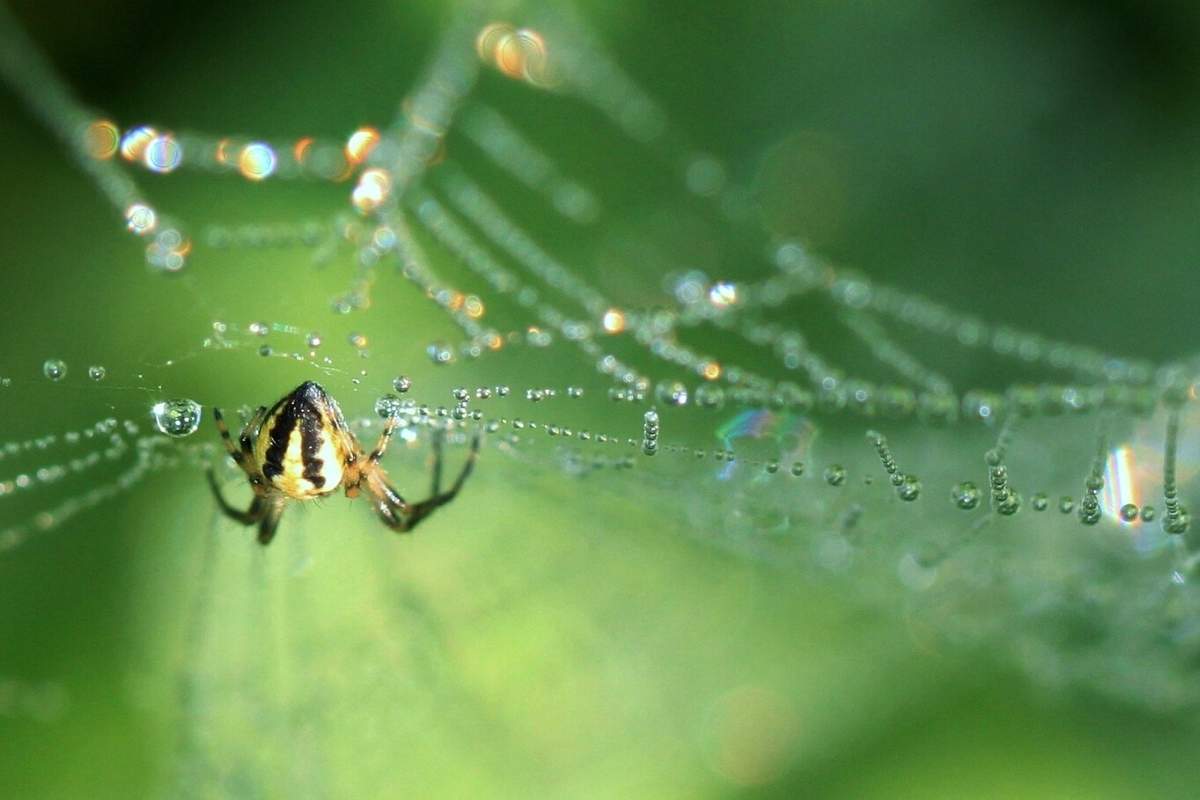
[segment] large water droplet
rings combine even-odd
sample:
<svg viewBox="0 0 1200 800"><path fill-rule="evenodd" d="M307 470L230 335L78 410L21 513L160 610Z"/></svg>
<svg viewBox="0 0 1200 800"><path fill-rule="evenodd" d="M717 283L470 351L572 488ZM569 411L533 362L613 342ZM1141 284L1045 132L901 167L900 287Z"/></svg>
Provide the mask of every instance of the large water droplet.
<svg viewBox="0 0 1200 800"><path fill-rule="evenodd" d="M976 484L970 481L963 481L953 487L951 494L953 502L959 509L966 510L970 510L977 507L980 500L981 494Z"/></svg>
<svg viewBox="0 0 1200 800"><path fill-rule="evenodd" d="M157 403L152 407L151 412L155 426L159 432L174 437L182 437L190 435L198 429L202 414L202 407L193 400L184 398L168 400Z"/></svg>
<svg viewBox="0 0 1200 800"><path fill-rule="evenodd" d="M1170 534L1180 535L1187 532L1190 522L1190 517L1188 511L1180 505L1174 515L1168 513L1163 519L1163 526L1165 531Z"/></svg>
<svg viewBox="0 0 1200 800"><path fill-rule="evenodd" d="M376 413L382 418L386 419L395 416L399 416L401 412L405 407L404 401L395 395L389 394L385 394L377 399L375 406Z"/></svg>
<svg viewBox="0 0 1200 800"><path fill-rule="evenodd" d="M659 402L669 406L681 406L686 404L688 399L688 391L686 386L682 383L678 381L661 381L656 388L656 396Z"/></svg>
<svg viewBox="0 0 1200 800"><path fill-rule="evenodd" d="M45 376L52 381L58 381L63 379L67 372L67 365L60 359L47 359L43 365L43 371Z"/></svg>

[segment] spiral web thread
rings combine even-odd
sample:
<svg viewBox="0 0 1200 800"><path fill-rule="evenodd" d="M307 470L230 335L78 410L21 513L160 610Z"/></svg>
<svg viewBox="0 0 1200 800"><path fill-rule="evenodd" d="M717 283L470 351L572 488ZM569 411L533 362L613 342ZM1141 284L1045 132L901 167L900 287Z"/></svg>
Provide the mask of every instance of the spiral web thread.
<svg viewBox="0 0 1200 800"><path fill-rule="evenodd" d="M717 157L697 151L648 91L627 75L569 7L529 14L525 28L492 21L469 4L455 14L390 127L359 129L344 142L303 137L282 142L136 128L124 131L82 107L6 11L0 8L0 68L6 81L61 141L144 247L148 266L164 273L187 272L189 256L199 248L285 247L310 249L317 262L353 259L355 276L334 305L339 313L370 314L373 285L388 266L462 331L460 342L430 344L433 362L457 364L549 347L587 371L617 405L634 404L643 423L596 431L496 411L483 402L564 402L585 396L580 386L463 388L450 408L421 405L387 393L376 410L402 416L415 438L432 423L462 431L481 424L491 434L488 447L578 476L603 468L644 470L665 486L698 478L721 490L692 510L700 535L742 554L824 574L845 572L885 603L896 578L945 630L971 640L990 628L960 602L969 585L1002 595L1012 613L988 623L999 629L1031 614L1075 614L1095 561L1115 548L1128 560L1124 591L1087 607L1111 636L1067 659L1051 635L1005 632L1031 670L1049 681L1096 681L1096 666L1138 641L1154 641L1136 667L1162 676L1155 684L1107 676L1099 682L1154 704L1174 706L1197 699L1188 664L1200 638L1185 622L1199 604L1192 580L1196 564L1178 460L1197 389L1191 365L1156 365L988 321L827 262L797 241L769 241L750 224L746 196ZM612 296L489 190L477 162L523 186L559 228L592 238L615 218L604 197L479 91L495 72L556 103L585 106L607 121L612 138L676 181L679 193L730 234L753 243L754 277L732 280L687 270L664 277L664 291L643 307ZM85 428L1 443L0 503L112 462L122 467L92 488L0 526L0 549L5 551L135 486L148 475L181 464L201 466L214 458L213 444L168 439L141 420L105 418ZM195 233L154 204L131 177L138 167L157 172L197 169L253 180L345 181L351 208L326 219L251 225L212 223ZM307 360L316 370L341 371L297 324L220 322L203 340L203 351L259 349L264 355ZM944 446L962 437L984 443L988 503L961 507L977 516L965 523L933 485L977 464L935 465ZM1013 361L1030 378L1006 387L955 389L952 364L924 363L929 343L967 357ZM1144 497L1132 504L1116 492L1120 454L1142 447L1161 453L1161 513ZM1083 443L1079 464L1029 475L1048 450L1037 434L1058 427ZM1030 520L1008 534L1026 570L995 570L987 564L998 515ZM853 484L877 476L897 488L809 501L787 486L846 483L847 463ZM837 321L842 346L812 345L797 309L801 304ZM717 432L721 447L689 440L688 407L731 417ZM867 431L871 447L842 444L838 463L814 464L816 432L831 442L844 430ZM1079 504L1015 491L1065 481L1086 482ZM726 360L692 343L735 341L758 356ZM928 531L882 541L863 534L873 521Z"/></svg>

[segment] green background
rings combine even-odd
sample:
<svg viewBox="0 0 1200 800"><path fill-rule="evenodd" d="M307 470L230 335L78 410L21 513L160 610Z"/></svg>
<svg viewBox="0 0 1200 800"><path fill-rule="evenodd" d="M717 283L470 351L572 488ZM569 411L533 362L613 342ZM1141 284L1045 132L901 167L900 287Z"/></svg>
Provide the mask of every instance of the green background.
<svg viewBox="0 0 1200 800"><path fill-rule="evenodd" d="M278 542L265 552L216 514L197 468L157 472L133 491L0 559L0 677L62 690L66 707L50 721L0 714L0 794L13 797L780 796L843 797L1186 797L1194 793L1187 766L1200 741L1192 721L1074 686L1043 688L1011 664L1011 631L965 644L945 641L907 613L903 590L886 583L864 604L873 570L831 580L721 543L723 504L703 502L712 477L658 462L578 480L565 476L546 447L515 458L490 443L465 494L413 537L398 542L361 506L337 498L286 514ZM620 3L587 3L582 17L697 148L726 158L732 182L752 192L768 235L801 235L828 258L958 309L1121 354L1163 361L1192 355L1200 152L1196 139L1200 14L1188 3ZM143 420L151 402L172 395L230 408L271 402L311 374L303 366L241 350L201 353L212 320L281 322L322 331L340 372L320 378L352 416L366 415L396 373L412 374L423 401L444 403L451 385L589 385L592 403L516 411L636 436L641 409L605 403L591 368L563 345L434 370L423 353L431 339L455 339L452 324L396 275L381 274L371 311L338 318L328 308L353 271L348 254L317 270L306 251L198 249L185 275L172 279L144 270L138 246L51 136L7 93L0 95L2 335L0 440L74 429L108 415ZM360 124L389 125L449 16L439 4L130 4L15 5L13 10L84 102L120 122L284 139L307 133L339 138ZM583 108L485 73L479 92L599 193L608 216L580 237L451 135L448 151L610 295L633 308L662 301L661 275L687 267L741 279L763 274L736 236L713 232L660 163ZM345 208L346 186L138 173L144 191L186 224L322 219ZM963 385L1000 389L1025 375L1020 368L916 338L912 346ZM967 441L918 428L901 435L923 471L975 469L988 434ZM664 420L667 438L711 448L719 421L686 411ZM5 500L4 525L88 487L86 479ZM868 516L896 538L946 517L880 506ZM815 341L838 347L845 335L827 308L791 318ZM398 452L389 467L410 495L420 495L422 453ZM731 360L758 364L763 356L714 334L702 343ZM39 376L44 358L63 357L71 371L60 385ZM343 342L352 329L371 337L371 358L359 362ZM438 269L467 287L471 276L431 246ZM1072 429L1058 445L1087 454L1091 435ZM506 6L494 15L520 25L531 11ZM88 363L107 366L106 383L86 382ZM1061 469L1082 478L1086 455ZM216 438L207 418L196 437Z"/></svg>

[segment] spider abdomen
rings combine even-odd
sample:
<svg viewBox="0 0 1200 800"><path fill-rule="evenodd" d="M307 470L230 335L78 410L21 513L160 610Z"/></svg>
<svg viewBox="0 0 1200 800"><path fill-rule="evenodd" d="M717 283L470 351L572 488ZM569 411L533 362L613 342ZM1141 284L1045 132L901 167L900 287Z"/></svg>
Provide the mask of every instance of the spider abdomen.
<svg viewBox="0 0 1200 800"><path fill-rule="evenodd" d="M332 493L342 484L346 455L341 445L342 437L338 435L341 414L335 403L318 384L308 382L280 401L266 416L257 434L255 452L267 481L284 495L296 499L309 499Z"/></svg>

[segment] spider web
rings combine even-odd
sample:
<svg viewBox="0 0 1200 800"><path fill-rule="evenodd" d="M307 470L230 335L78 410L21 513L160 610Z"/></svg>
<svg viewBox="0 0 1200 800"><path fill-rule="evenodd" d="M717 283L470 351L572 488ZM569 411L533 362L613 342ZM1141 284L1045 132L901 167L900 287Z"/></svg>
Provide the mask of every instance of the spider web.
<svg viewBox="0 0 1200 800"><path fill-rule="evenodd" d="M411 780L454 793L613 785L614 764L652 775L650 791L706 780L651 766L654 755L682 746L671 732L641 730L631 743L616 726L585 748L575 726L605 719L604 691L574 693L563 683L576 673L632 691L618 717L631 726L640 703L672 702L625 678L643 656L606 653L613 641L646 646L649 662L687 668L689 608L667 607L645 618L678 641L650 644L651 630L618 631L623 597L676 580L680 604L715 590L721 631L799 579L780 607L814 609L813 631L838 627L849 607L875 610L868 637L838 644L830 663L908 638L936 647L994 650L1045 685L1094 688L1154 709L1187 709L1196 703L1196 532L1186 524L1200 438L1191 365L1163 365L956 310L903 284L888 284L824 258L810 240L762 222L771 192L740 163L706 152L610 51L593 26L567 7L488 10L465 4L444 21L391 119L339 136L246 136L113 124L81 103L7 12L1 20L4 78L90 181L77 235L120 270L134 268L118 225L142 248L146 271L92 284L87 302L55 305L56 269L39 270L38 294L58 323L11 330L13 361L3 366L7 417L0 452L0 548L7 563L70 552L106 524L122 547L148 547L124 572L152 604L129 620L134 647L131 667L127 700L172 734L167 794L383 795L398 767L381 734L414 744L402 763L439 765L447 752L479 752L478 763L436 783L426 769ZM390 413L406 421L386 463L409 497L420 497L430 429L448 428L452 471L472 430L486 431L480 466L461 497L401 548L361 508L335 501L286 513L276 545L263 552L213 510L200 471L219 464L230 492L248 494L216 444L210 408L248 411L314 376L339 400L366 442ZM743 686L727 687L705 672L686 691L714 681L704 713L675 719L702 731L685 749L728 783L764 784L804 757L821 759L872 722L871 714L846 715L773 665L792 632L783 614L755 624ZM14 681L9 709L52 720L73 712L59 685ZM203 424L178 439L156 430L153 406L186 399L204 408ZM778 735L779 751L748 757L738 736L739 712ZM549 631L569 631L538 676L515 678ZM534 777L495 784L506 762L552 752ZM836 679L846 693L870 684L876 672L866 667ZM906 662L916 693L933 692L937 679ZM979 491L969 510L947 498L967 480ZM254 747L260 737L287 737L287 751ZM797 720L817 720L826 740L816 743ZM541 679L550 684L544 707L529 706ZM467 710L482 694L492 710Z"/></svg>

